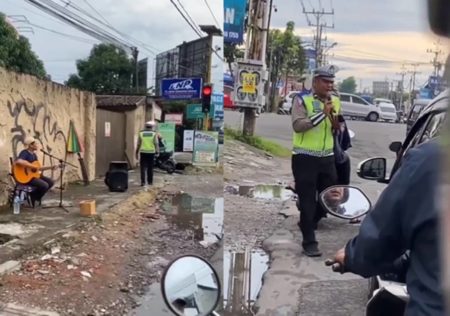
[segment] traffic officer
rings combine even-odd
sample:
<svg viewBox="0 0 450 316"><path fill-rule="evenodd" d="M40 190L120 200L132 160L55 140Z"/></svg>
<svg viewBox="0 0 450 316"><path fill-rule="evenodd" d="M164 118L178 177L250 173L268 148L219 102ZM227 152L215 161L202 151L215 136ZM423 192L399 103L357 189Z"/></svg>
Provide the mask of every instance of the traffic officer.
<svg viewBox="0 0 450 316"><path fill-rule="evenodd" d="M335 163L333 129L340 128L336 117L340 112L340 104L339 99L331 94L333 88L336 66L329 65L315 70L313 74L313 84L311 93L303 95L298 95L294 98L292 110L293 143L292 169L295 182L295 189L299 198L300 220L299 224L303 239L302 243L303 253L309 256L321 256L315 234L315 230L320 219L326 214L318 202L317 195L323 190L337 183L337 177Z"/></svg>
<svg viewBox="0 0 450 316"><path fill-rule="evenodd" d="M159 154L159 146L157 134L155 130L156 125L154 121L149 121L145 123L145 129L139 132L137 145L136 152L136 159L139 159L140 164L141 180L141 186L146 186L145 177L147 172L147 181L148 185L153 185L153 171L155 156L155 154Z"/></svg>

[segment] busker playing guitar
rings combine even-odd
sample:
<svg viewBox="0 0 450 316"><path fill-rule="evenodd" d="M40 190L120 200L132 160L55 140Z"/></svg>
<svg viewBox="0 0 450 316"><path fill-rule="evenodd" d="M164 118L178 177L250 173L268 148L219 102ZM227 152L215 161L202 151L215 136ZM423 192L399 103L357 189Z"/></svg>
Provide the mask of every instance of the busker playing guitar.
<svg viewBox="0 0 450 316"><path fill-rule="evenodd" d="M24 146L28 147L20 152L15 162L15 167L14 176L19 183L34 187L35 189L30 195L32 205L34 208L36 200L40 204L42 197L55 185L53 180L39 173L46 170L54 170L60 167L60 165L45 167L40 166L36 152L38 149L38 142L32 137L27 137L24 142Z"/></svg>

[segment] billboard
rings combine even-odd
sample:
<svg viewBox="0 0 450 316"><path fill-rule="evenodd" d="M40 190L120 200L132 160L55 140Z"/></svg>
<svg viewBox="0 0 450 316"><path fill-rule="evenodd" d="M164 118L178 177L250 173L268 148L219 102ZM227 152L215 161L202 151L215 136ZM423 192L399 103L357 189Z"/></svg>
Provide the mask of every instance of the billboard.
<svg viewBox="0 0 450 316"><path fill-rule="evenodd" d="M177 78L175 79L163 79L161 85L161 94L163 98L171 100L201 99L202 79L200 78Z"/></svg>
<svg viewBox="0 0 450 316"><path fill-rule="evenodd" d="M235 43L239 44L243 42L243 38L245 18L247 1L245 0L224 0L224 43Z"/></svg>

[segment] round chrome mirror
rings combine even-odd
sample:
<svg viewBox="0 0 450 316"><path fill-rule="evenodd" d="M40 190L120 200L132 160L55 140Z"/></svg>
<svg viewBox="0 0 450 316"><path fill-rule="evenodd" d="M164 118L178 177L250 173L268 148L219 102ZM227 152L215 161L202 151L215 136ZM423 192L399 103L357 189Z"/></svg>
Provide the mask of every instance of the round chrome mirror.
<svg viewBox="0 0 450 316"><path fill-rule="evenodd" d="M164 272L162 280L162 291L165 302L169 308L175 315L184 316L206 316L212 313L219 303L220 297L220 282L217 273L209 263L202 258L191 255L178 258L171 262Z"/></svg>
<svg viewBox="0 0 450 316"><path fill-rule="evenodd" d="M366 214L371 208L371 202L361 190L357 188L349 186L333 186L323 191L320 195L320 202L329 213L337 217L347 219L356 219Z"/></svg>

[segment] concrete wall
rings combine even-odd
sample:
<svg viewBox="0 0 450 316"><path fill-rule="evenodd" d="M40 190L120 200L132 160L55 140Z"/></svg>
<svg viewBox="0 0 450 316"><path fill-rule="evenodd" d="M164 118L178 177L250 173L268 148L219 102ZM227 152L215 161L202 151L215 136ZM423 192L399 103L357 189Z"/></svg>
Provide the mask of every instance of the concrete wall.
<svg viewBox="0 0 450 316"><path fill-rule="evenodd" d="M126 151L127 155L130 160L131 164L135 167L138 160L136 160L135 155L137 144L137 138L138 134L144 127L146 120L147 113L146 112L146 106L142 105L137 107L137 109L133 111L126 111Z"/></svg>
<svg viewBox="0 0 450 316"><path fill-rule="evenodd" d="M90 181L95 178L95 159L96 107L94 94L73 89L48 81L40 80L32 76L13 73L0 67L0 153L0 206L6 202L7 180L7 174L10 170L9 157L15 158L24 147L23 143L24 137L31 136L37 138L42 148L55 156L63 158L67 156L67 161L78 166L78 170L68 166L63 179L66 183L82 179L78 160L76 154L66 153L66 142L69 135L69 125L72 120L76 129L81 144L84 150L83 155ZM49 176L59 181L59 171L51 172L47 171L45 175ZM39 153L40 161L46 165L50 165L50 160Z"/></svg>

